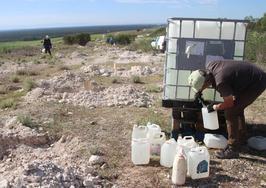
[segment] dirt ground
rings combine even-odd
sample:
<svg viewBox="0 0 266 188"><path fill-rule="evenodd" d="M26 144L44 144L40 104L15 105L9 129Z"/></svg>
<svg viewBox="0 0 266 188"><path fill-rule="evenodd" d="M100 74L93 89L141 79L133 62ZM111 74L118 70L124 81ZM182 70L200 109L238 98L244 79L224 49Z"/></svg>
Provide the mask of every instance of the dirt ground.
<svg viewBox="0 0 266 188"><path fill-rule="evenodd" d="M141 166L134 166L131 161L131 132L134 124L144 124L149 121L159 124L165 132L170 132L171 109L161 107L163 74L163 68L165 59L164 54L154 54L130 51L125 48L114 47L99 43L92 43L85 47L63 47L54 49L54 56L51 58L42 54L37 50L28 56L21 52L16 56L1 55L0 78L1 100L14 99L17 105L0 109L1 148L0 175L0 185L4 187L114 187L171 187L171 169L161 167L157 158L152 159L149 165ZM214 150L209 150L211 157L209 178L194 180L187 178L185 187L266 187L266 153L257 151L244 147L241 151L239 159L225 160L215 159ZM261 135L266 136L266 91L245 111L251 135ZM31 78L35 83L31 91L25 91L23 79ZM70 180L53 179L54 176L67 173L70 168L74 171L67 175ZM96 155L102 157L102 162L92 164L90 160L91 155ZM15 117L28 117L28 121L17 121ZM42 170L42 175L38 174L36 170ZM18 82L13 82L16 75ZM137 80L133 81L134 75Z"/></svg>

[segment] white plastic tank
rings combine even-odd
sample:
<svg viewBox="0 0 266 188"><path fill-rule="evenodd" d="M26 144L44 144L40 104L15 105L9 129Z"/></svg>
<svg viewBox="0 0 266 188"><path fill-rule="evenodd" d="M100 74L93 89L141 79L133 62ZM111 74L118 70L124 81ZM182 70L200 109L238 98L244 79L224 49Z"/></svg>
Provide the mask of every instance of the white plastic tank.
<svg viewBox="0 0 266 188"><path fill-rule="evenodd" d="M146 138L141 138L139 139L132 139L131 157L133 164L138 165L144 165L149 163L150 159L150 144L148 139Z"/></svg>
<svg viewBox="0 0 266 188"><path fill-rule="evenodd" d="M262 151L262 150L266 150L266 137L260 136L254 136L256 137L252 137L248 139L248 146L254 149Z"/></svg>
<svg viewBox="0 0 266 188"><path fill-rule="evenodd" d="M205 133L204 140L204 144L209 148L222 149L226 148L227 144L227 140L223 135L215 134L211 134L207 133L206 135Z"/></svg>
<svg viewBox="0 0 266 188"><path fill-rule="evenodd" d="M234 22L223 22L222 25L221 39L233 40L234 36L234 29L235 25Z"/></svg>
<svg viewBox="0 0 266 188"><path fill-rule="evenodd" d="M171 138L173 139L168 140L162 145L161 149L160 160L160 164L165 167L171 168L173 165L174 159L175 159L177 143L175 140L176 139Z"/></svg>
<svg viewBox="0 0 266 188"><path fill-rule="evenodd" d="M147 126L142 126L134 125L132 133L132 139L145 138L147 137L148 130Z"/></svg>
<svg viewBox="0 0 266 188"><path fill-rule="evenodd" d="M150 150L151 150L150 154L154 156L160 156L161 148L161 147L166 140L165 134L164 132L161 132L153 134L153 138L152 136L149 141L150 141Z"/></svg>
<svg viewBox="0 0 266 188"><path fill-rule="evenodd" d="M169 38L175 37L175 38L179 37L180 33L180 21L178 20L176 21L171 21L169 24L169 30L168 35L169 33Z"/></svg>
<svg viewBox="0 0 266 188"><path fill-rule="evenodd" d="M187 163L185 158L183 154L182 153L178 153L175 157L173 165L172 176L172 183L175 185L181 185L185 184L186 177L187 173Z"/></svg>
<svg viewBox="0 0 266 188"><path fill-rule="evenodd" d="M183 150L186 157L188 153L192 148L198 147L198 145L195 141L193 136L187 136L183 137L183 138L179 136L178 140L177 141L177 153L179 153L181 149L182 150Z"/></svg>
<svg viewBox="0 0 266 188"><path fill-rule="evenodd" d="M192 179L196 179L205 178L209 176L209 168L210 158L208 150L205 146L200 147L193 148L188 152L188 156L187 158L189 175L190 175Z"/></svg>
<svg viewBox="0 0 266 188"><path fill-rule="evenodd" d="M197 38L217 39L219 39L220 29L220 22L216 21L196 21L195 36Z"/></svg>
<svg viewBox="0 0 266 188"><path fill-rule="evenodd" d="M202 113L204 128L207 129L214 130L219 129L219 127L218 116L217 111L216 111L209 113L208 112L207 108L205 107L202 108Z"/></svg>

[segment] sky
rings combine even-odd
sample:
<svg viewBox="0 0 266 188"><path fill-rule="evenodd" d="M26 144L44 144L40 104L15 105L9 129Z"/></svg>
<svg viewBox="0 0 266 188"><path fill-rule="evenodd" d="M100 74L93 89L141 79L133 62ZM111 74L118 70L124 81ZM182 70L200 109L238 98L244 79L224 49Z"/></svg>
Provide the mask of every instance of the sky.
<svg viewBox="0 0 266 188"><path fill-rule="evenodd" d="M174 17L214 18L242 19L246 16L252 16L256 18L262 17L265 12L266 14L266 0L1 0L0 5L0 30L38 28L57 27L80 26L109 25L145 24L163 24L167 23L167 18Z"/></svg>

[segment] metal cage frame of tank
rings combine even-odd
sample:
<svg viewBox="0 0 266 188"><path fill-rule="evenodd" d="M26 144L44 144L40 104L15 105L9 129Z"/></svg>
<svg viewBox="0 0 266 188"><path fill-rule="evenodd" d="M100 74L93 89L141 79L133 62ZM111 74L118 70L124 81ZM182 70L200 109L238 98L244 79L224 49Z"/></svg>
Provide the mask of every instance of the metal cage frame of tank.
<svg viewBox="0 0 266 188"><path fill-rule="evenodd" d="M167 42L166 53L166 57L164 69L163 94L162 106L169 108L182 107L187 105L191 105L194 101L194 97L191 86L183 83L188 80L182 80L180 85L179 74L181 70L186 72L186 77L194 70L198 69L198 67L193 68L193 67L187 68L189 69L183 68L182 69L174 68L172 69L167 67L168 59L172 53L176 55L176 68L181 61L179 61L181 56L180 50L185 50L180 48L181 42L183 40L191 41L195 40L195 42L206 41L223 41L223 44L228 43L233 43L233 47L234 49L232 58L226 58L229 59L243 60L245 56L245 51L247 32L247 27L248 20L224 19L217 19L195 18L180 18L176 17L174 18L169 18L168 20L166 40ZM209 38L205 37L201 38L196 36L196 31L197 23L200 24L200 22L208 22L219 23L219 35L216 39L215 37ZM176 84L171 86L175 87L175 95L174 99L170 99L166 97L166 87L172 85L166 83L167 77L167 70L177 70L176 80ZM234 24L233 34L232 39L227 37L222 37L223 33L223 24L225 23ZM192 22L193 26L192 37L187 37L187 35L183 36L182 26L184 22ZM177 32L179 36L173 37L172 35L170 38L170 24L179 21L179 31ZM188 92L188 98L184 99L177 97L178 92L178 88L187 88ZM241 39L237 38L237 27L240 27L239 24L245 24L245 28L244 35ZM215 91L213 100L209 101L215 102L222 101L222 98L216 97L220 94L213 89L206 89L204 95L211 90ZM176 53L169 52L169 48L171 40L177 40L176 47ZM242 44L242 55L236 55L236 44ZM205 53L206 47L207 46L203 46L204 53ZM207 56L204 54L203 57L206 61ZM202 66L201 69L205 69Z"/></svg>

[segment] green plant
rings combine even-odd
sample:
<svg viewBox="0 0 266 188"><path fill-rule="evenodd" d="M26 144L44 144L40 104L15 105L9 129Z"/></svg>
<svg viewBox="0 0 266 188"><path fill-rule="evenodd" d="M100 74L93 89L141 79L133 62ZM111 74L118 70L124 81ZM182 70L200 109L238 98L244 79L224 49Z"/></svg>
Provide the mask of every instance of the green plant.
<svg viewBox="0 0 266 188"><path fill-rule="evenodd" d="M247 42L245 50L245 54L247 59L253 61L260 63L266 63L266 32L264 33L253 32L249 32L248 35Z"/></svg>
<svg viewBox="0 0 266 188"><path fill-rule="evenodd" d="M104 155L104 151L103 153L102 149L98 148L100 147L94 146L92 148L91 147L89 151L91 155Z"/></svg>
<svg viewBox="0 0 266 188"><path fill-rule="evenodd" d="M91 39L90 34L84 33L80 33L82 34L72 35L64 36L63 39L64 43L69 45L78 44L82 46L85 46L90 40L91 42Z"/></svg>
<svg viewBox="0 0 266 188"><path fill-rule="evenodd" d="M14 99L4 99L6 100L2 100L0 103L0 107L1 109L10 108L12 107L13 108L17 105Z"/></svg>
<svg viewBox="0 0 266 188"><path fill-rule="evenodd" d="M12 75L14 76L11 76L11 81L14 83L18 83L20 81L19 77L15 76L17 75Z"/></svg>
<svg viewBox="0 0 266 188"><path fill-rule="evenodd" d="M116 44L123 45L127 45L131 43L133 41L134 41L136 36L131 34L119 34L115 36L114 35L114 40Z"/></svg>
<svg viewBox="0 0 266 188"><path fill-rule="evenodd" d="M16 71L16 74L21 76L26 75L28 75L28 70L24 69L20 69Z"/></svg>
<svg viewBox="0 0 266 188"><path fill-rule="evenodd" d="M27 115L21 115L17 117L17 119L22 125L33 129L34 128L38 127L38 125L32 121L31 117L30 117Z"/></svg>
<svg viewBox="0 0 266 188"><path fill-rule="evenodd" d="M134 83L138 83L136 84L142 83L141 78L138 76L134 76L136 75L132 76L132 82Z"/></svg>
<svg viewBox="0 0 266 188"><path fill-rule="evenodd" d="M119 83L119 81L118 77L113 77L111 81L114 85L115 84Z"/></svg>
<svg viewBox="0 0 266 188"><path fill-rule="evenodd" d="M138 51L136 50L141 50L143 52L149 52L153 50L151 44L151 39L140 39L138 40L137 40L130 44L129 49L129 50Z"/></svg>
<svg viewBox="0 0 266 188"><path fill-rule="evenodd" d="M35 86L35 82L31 79L28 78L24 80L23 85L23 89L28 92L29 91L31 91Z"/></svg>
<svg viewBox="0 0 266 188"><path fill-rule="evenodd" d="M166 28L165 27L161 27L157 29L150 34L150 37L165 36L166 34Z"/></svg>
<svg viewBox="0 0 266 188"><path fill-rule="evenodd" d="M148 87L147 85L146 91L152 93L160 93L162 91L161 87L154 85L149 85Z"/></svg>

